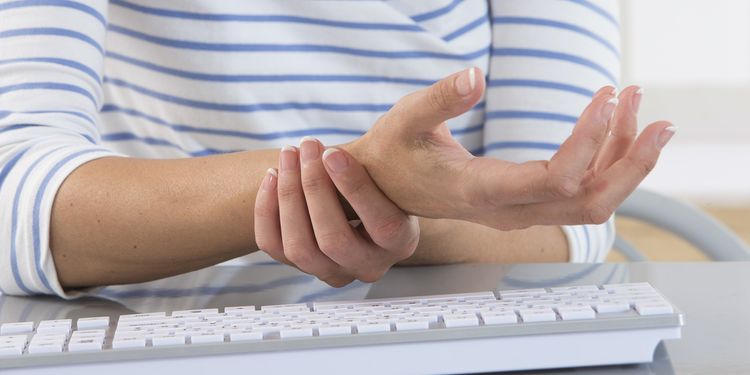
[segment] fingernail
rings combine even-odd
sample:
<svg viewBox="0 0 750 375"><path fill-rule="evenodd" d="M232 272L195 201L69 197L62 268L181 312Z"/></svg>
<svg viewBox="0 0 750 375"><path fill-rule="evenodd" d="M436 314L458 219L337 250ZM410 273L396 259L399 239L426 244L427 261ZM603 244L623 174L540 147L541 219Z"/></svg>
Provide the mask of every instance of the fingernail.
<svg viewBox="0 0 750 375"><path fill-rule="evenodd" d="M293 170L297 168L298 159L296 147L288 145L281 148L280 161L280 169L286 171Z"/></svg>
<svg viewBox="0 0 750 375"><path fill-rule="evenodd" d="M657 142L660 149L664 147L670 140L674 135L676 133L677 127L673 125L670 125L662 130L658 137Z"/></svg>
<svg viewBox="0 0 750 375"><path fill-rule="evenodd" d="M345 155L336 148L329 148L324 151L323 155L323 159L326 164L332 170L337 173L340 173L344 171L348 168L348 161Z"/></svg>
<svg viewBox="0 0 750 375"><path fill-rule="evenodd" d="M276 185L276 180L278 176L277 171L273 168L268 168L267 172L262 185L262 189L265 191L273 191Z"/></svg>
<svg viewBox="0 0 750 375"><path fill-rule="evenodd" d="M639 88L634 94L632 98L632 106L634 113L638 114L643 92L643 88Z"/></svg>
<svg viewBox="0 0 750 375"><path fill-rule="evenodd" d="M476 86L476 69L477 68L473 67L468 69L458 76L455 82L455 86L458 94L463 97L471 94Z"/></svg>
<svg viewBox="0 0 750 375"><path fill-rule="evenodd" d="M602 117L605 121L605 122L612 118L615 109L619 102L619 99L616 97L612 97L614 98L609 99L604 105L602 109Z"/></svg>
<svg viewBox="0 0 750 375"><path fill-rule="evenodd" d="M300 144L300 156L303 163L311 161L317 160L319 156L319 143L317 139L309 136L306 136L301 139Z"/></svg>
<svg viewBox="0 0 750 375"><path fill-rule="evenodd" d="M606 86L604 87L603 87L597 91L596 91L592 97L592 99L605 95L617 96L617 89L614 87L610 86Z"/></svg>

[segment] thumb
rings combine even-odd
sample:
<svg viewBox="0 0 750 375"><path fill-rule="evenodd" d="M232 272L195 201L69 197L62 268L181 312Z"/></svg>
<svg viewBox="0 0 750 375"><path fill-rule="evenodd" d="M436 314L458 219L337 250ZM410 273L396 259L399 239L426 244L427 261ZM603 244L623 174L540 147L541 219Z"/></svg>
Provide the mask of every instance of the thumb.
<svg viewBox="0 0 750 375"><path fill-rule="evenodd" d="M429 87L410 94L398 101L386 116L394 116L399 120L391 122L404 127L403 131L414 132L422 132L431 131L447 120L459 116L472 108L480 99L484 93L485 85L482 72L479 68L473 67L453 74L435 83Z"/></svg>

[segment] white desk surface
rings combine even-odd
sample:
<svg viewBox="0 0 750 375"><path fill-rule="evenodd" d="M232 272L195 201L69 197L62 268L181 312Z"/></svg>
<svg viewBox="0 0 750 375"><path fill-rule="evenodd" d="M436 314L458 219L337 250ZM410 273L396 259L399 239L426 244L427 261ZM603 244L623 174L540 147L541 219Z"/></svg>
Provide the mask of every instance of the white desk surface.
<svg viewBox="0 0 750 375"><path fill-rule="evenodd" d="M398 268L391 270L384 279L374 284L355 283L341 289L333 289L309 276L288 267L271 262L239 266L220 266L149 283L105 288L96 292L102 297L67 301L52 297L22 297L0 296L0 322L56 319L186 309L243 305L262 305L327 300L376 298L451 293L488 290L648 281L658 289L684 313L686 322L682 339L669 341L658 347L654 363L646 365L543 371L544 374L570 373L669 374L750 374L750 263L743 262L709 263L551 264L500 265L474 264L428 267Z"/></svg>

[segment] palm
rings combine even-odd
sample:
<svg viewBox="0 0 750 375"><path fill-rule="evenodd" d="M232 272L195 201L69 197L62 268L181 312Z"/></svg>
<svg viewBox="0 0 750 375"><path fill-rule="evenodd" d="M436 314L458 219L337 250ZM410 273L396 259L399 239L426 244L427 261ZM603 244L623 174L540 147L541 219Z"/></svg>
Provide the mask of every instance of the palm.
<svg viewBox="0 0 750 375"><path fill-rule="evenodd" d="M470 109L482 96L483 80L470 96L441 98L437 97L452 92L455 79L450 77L430 88L407 96L377 122L367 134L355 143L353 155L364 164L377 185L391 200L408 213L426 217L462 219L501 229L516 229L541 224L569 224L598 223L606 221L617 206L633 191L655 164L661 148L674 131L668 122L652 123L636 140L637 126L634 95L640 95L636 87L627 88L620 96L622 103L618 105L611 87L602 89L594 96L590 105L585 109L571 135L549 161L534 161L520 164L484 157L475 157L451 136L445 121Z"/></svg>

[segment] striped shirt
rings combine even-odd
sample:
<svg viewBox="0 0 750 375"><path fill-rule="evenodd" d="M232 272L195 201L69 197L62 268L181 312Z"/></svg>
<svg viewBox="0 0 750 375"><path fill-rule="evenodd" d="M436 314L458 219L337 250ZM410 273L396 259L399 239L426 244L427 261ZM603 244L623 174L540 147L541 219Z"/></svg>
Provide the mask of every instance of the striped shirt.
<svg viewBox="0 0 750 375"><path fill-rule="evenodd" d="M50 213L56 191L69 173L85 162L110 155L155 158L193 157L218 153L284 146L310 134L326 144L345 143L361 135L402 96L468 66L478 66L487 73L488 87L485 99L469 112L447 122L453 134L470 152L517 162L549 158L568 135L596 88L617 84L619 73L619 38L616 0L546 0L228 1L199 0L188 2L149 0L74 1L52 0L0 0L0 269L0 292L11 294L55 294L69 298L59 285L49 246ZM604 225L564 226L573 262L603 261L614 239L612 219Z"/></svg>

